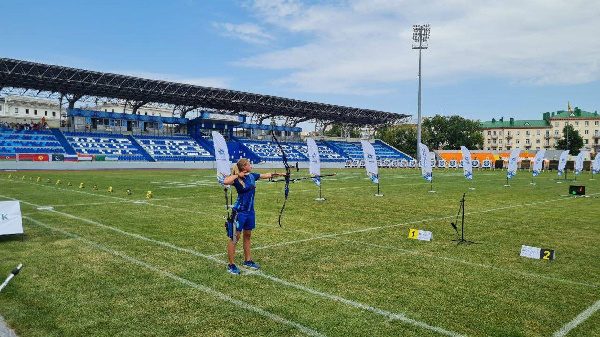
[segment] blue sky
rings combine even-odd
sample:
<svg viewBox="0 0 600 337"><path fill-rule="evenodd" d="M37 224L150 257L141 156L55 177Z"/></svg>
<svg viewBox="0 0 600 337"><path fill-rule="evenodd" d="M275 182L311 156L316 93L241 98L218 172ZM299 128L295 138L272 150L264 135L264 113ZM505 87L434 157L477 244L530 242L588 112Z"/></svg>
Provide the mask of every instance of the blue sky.
<svg viewBox="0 0 600 337"><path fill-rule="evenodd" d="M567 103L592 112L600 109L600 1L518 0L489 1L447 0L362 0L330 1L304 0L186 0L18 1L2 0L0 57L10 58L258 93L318 102L417 115L418 52L412 49L412 24L431 24L430 48L423 52L422 116L455 115L485 121L493 118L540 119L543 112L566 109Z"/></svg>

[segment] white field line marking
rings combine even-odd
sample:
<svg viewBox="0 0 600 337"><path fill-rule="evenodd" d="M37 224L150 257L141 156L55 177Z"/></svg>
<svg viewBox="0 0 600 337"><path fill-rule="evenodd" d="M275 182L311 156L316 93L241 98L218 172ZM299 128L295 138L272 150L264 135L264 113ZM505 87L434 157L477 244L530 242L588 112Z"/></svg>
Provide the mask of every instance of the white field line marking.
<svg viewBox="0 0 600 337"><path fill-rule="evenodd" d="M29 217L23 217L40 226L60 233L68 237L75 239L93 247L124 259L125 260L150 270L158 274L172 279L195 289L206 293L217 298L231 303L243 309L255 312L274 321L297 329L309 336L325 336L325 335L295 322L291 321L262 309L246 302L238 300L204 285L183 278L125 254L111 249L77 235L48 225Z"/></svg>
<svg viewBox="0 0 600 337"><path fill-rule="evenodd" d="M334 238L338 236L353 234L374 230L391 228L395 227L412 225L414 224L447 219L455 217L454 215L444 217L419 220L398 224L374 227L357 230L331 234L321 235L315 237L304 239L279 243L265 246L253 247L253 250L257 250L266 249L310 241L330 238ZM513 270L487 265L474 263L466 261L453 259L439 256L430 256L432 257L469 265L479 266L485 268L531 277L544 279L584 286L588 287L597 288L598 286L590 284L552 277ZM534 202L524 204L501 207L492 209L465 213L465 216L519 207L529 206L564 200L564 198L551 200ZM194 213L198 212L184 209L180 209L164 205L160 205L150 204L154 206ZM205 256L214 258L226 255L226 253L218 253ZM379 247L399 250L413 253L411 251L393 247L380 246ZM379 246L364 242L356 241L366 245ZM213 214L199 212L206 215L217 216ZM308 234L313 234L305 231L299 231ZM242 251L239 249L238 253ZM128 199L122 199L129 201Z"/></svg>
<svg viewBox="0 0 600 337"><path fill-rule="evenodd" d="M91 203L71 204L62 204L64 205L58 204L53 204L50 206L55 207L64 207L83 206L93 206L97 205L116 204L120 204L125 203L122 201L115 201L111 202L103 202Z"/></svg>
<svg viewBox="0 0 600 337"><path fill-rule="evenodd" d="M125 199L122 201L104 202L92 203L70 204L64 204L52 205L50 206L57 207L64 207L83 206L93 206L97 205L114 204L119 204L124 202L135 203L139 201L137 200L129 200ZM157 202L167 200L177 200L191 198L196 198L194 197L181 197L179 198L153 198L152 201ZM146 200L147 203L151 200Z"/></svg>
<svg viewBox="0 0 600 337"><path fill-rule="evenodd" d="M293 283L271 276L265 274L259 271L251 273L251 275L256 275L287 286L326 298L341 302L357 308L369 311L386 317L391 320L398 320L424 328L438 332L448 336L461 336L460 334L445 330L441 328L429 325L426 323L414 320L407 317L403 314L399 314L390 312L358 302L346 299L342 297L322 292L297 284ZM226 265L228 262L188 249L176 246L170 243L152 239L93 221L75 216L65 213L53 210L48 211L91 224L106 229L114 231L121 234L129 236L149 242L171 248L178 251L192 254L223 265ZM34 206L34 204L21 201L26 204ZM241 268L246 271L246 268Z"/></svg>
<svg viewBox="0 0 600 337"><path fill-rule="evenodd" d="M371 227L338 233L314 236L316 237L301 240L288 242L287 244L292 244L312 240L317 240L325 238L329 238L346 235L371 231L375 230L392 228L433 221L437 221L455 218L456 214L437 218L431 218L396 224ZM474 211L465 213L465 216L474 215L482 213L487 213L502 210L521 207L531 206L553 202L566 199L562 198L560 199L556 199L544 201L540 201L522 204L505 206L486 210ZM252 250L261 249L265 249L278 246L285 245L285 242L259 247L253 247Z"/></svg>
<svg viewBox="0 0 600 337"><path fill-rule="evenodd" d="M71 189L65 188L61 188L54 186L44 185L33 183L26 182L33 185L46 187L60 190L80 193L92 196L98 196L107 198L111 198L116 199L121 201L119 202L133 203L140 200L135 200L119 197L112 195L108 195L92 193L81 190ZM172 209L178 211L199 214L207 215L212 217L216 217L223 218L223 216L215 215L215 214L181 208L176 208L168 206L154 204L152 203L146 203L149 205L159 207ZM20 181L13 181L17 183ZM49 206L54 206L53 204Z"/></svg>
<svg viewBox="0 0 600 337"><path fill-rule="evenodd" d="M531 273L488 265L461 260L432 254L415 251L394 247L375 244L362 241L346 240L346 241L359 244L366 245L383 249L389 249L420 256L420 255L428 257L441 259L447 261L459 263L472 266L485 268L503 272L515 274L523 276L548 280L593 288L598 288L598 286L591 284L564 279L552 277Z"/></svg>
<svg viewBox="0 0 600 337"><path fill-rule="evenodd" d="M541 275L487 265L429 254L399 248L368 243L362 241L346 240L348 241L381 248L392 249L418 255L422 255L468 265L477 266L489 269L531 277L550 280L593 288L598 288L598 286L591 284ZM368 231L372 230L411 225L419 223L446 219L455 217L455 215L438 218L433 218L392 225L374 227L340 233L322 235L304 239L291 241L256 247L253 247L252 250L270 249L271 248L289 245L315 240L334 238L339 236ZM555 200L544 201L518 205L508 206L494 209L470 212L464 215L471 215L479 213L484 213L518 207L546 203L565 199L557 199ZM217 257L226 255L228 253L218 253L209 256ZM238 250L235 252L239 253L243 250Z"/></svg>
<svg viewBox="0 0 600 337"><path fill-rule="evenodd" d="M554 333L552 337L561 337L566 335L573 329L583 322L597 311L600 309L600 300L599 300L585 310L576 317L570 322L566 324L559 330Z"/></svg>

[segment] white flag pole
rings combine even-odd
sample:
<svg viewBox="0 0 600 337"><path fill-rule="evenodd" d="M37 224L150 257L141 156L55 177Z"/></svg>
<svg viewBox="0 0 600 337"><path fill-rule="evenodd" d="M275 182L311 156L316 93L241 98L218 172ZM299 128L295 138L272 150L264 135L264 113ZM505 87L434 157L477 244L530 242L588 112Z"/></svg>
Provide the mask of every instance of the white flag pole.
<svg viewBox="0 0 600 337"><path fill-rule="evenodd" d="M374 183L376 183L378 188L375 196L379 197L384 196L380 192L379 178L378 173L378 166L377 162L376 155L374 148L368 141L362 140L361 142L365 164L365 167L368 175Z"/></svg>
<svg viewBox="0 0 600 337"><path fill-rule="evenodd" d="M471 154L469 150L464 146L461 146L462 157L463 163L463 171L466 179L471 180L471 185L470 190L476 190L473 186L473 167Z"/></svg>
<svg viewBox="0 0 600 337"><path fill-rule="evenodd" d="M307 138L307 145L309 161L309 172L311 177L313 177L313 181L319 188L319 198L314 199L317 201L325 201L326 199L322 197L322 189L321 172L320 157L317 144L312 138Z"/></svg>

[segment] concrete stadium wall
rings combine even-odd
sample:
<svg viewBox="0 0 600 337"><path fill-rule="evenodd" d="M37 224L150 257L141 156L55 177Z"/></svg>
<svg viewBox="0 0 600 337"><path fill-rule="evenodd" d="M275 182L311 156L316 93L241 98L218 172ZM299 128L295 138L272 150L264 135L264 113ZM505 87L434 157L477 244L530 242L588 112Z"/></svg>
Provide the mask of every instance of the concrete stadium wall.
<svg viewBox="0 0 600 337"><path fill-rule="evenodd" d="M98 162L40 162L23 161L19 162L3 161L0 164L0 170L16 170L20 171L27 170L126 170L159 169L216 169L216 164L214 161L194 162L134 162L118 161L114 162L110 161ZM264 162L257 164L253 164L253 169L284 169L283 162ZM328 163L321 163L321 168L344 168L344 163ZM308 168L308 162L300 162L299 167L304 169ZM289 162L290 167L295 170L295 162Z"/></svg>

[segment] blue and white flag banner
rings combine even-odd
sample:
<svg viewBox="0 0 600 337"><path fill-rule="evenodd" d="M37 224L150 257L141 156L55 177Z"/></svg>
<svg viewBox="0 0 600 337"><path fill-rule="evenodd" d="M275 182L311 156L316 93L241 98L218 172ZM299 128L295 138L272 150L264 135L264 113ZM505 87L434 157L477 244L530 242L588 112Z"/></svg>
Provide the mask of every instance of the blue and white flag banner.
<svg viewBox="0 0 600 337"><path fill-rule="evenodd" d="M594 174L598 174L600 171L600 155L596 154L594 161L592 163L592 171Z"/></svg>
<svg viewBox="0 0 600 337"><path fill-rule="evenodd" d="M217 168L217 177L219 182L226 188L230 187L223 184L223 180L231 174L231 163L230 163L228 150L226 142L223 136L217 131L212 131L213 142L214 144L215 156Z"/></svg>
<svg viewBox="0 0 600 337"><path fill-rule="evenodd" d="M584 157L584 153L582 152L580 152L577 157L575 163L575 175L579 175L583 169Z"/></svg>
<svg viewBox="0 0 600 337"><path fill-rule="evenodd" d="M310 160L309 167L310 174L313 180L317 186L321 186L320 155L319 157L318 147L315 141L311 138L307 138L307 143L309 159Z"/></svg>
<svg viewBox="0 0 600 337"><path fill-rule="evenodd" d="M559 160L558 171L558 175L560 176L563 174L566 164L568 160L569 154L569 150L566 150L561 153Z"/></svg>
<svg viewBox="0 0 600 337"><path fill-rule="evenodd" d="M472 160L470 151L464 146L461 146L462 155L463 169L464 175L466 179L473 179L472 170L473 172Z"/></svg>
<svg viewBox="0 0 600 337"><path fill-rule="evenodd" d="M361 143L363 151L365 166L367 173L371 180L375 183L379 183L378 178L378 169L375 151L373 146L367 141L361 140Z"/></svg>
<svg viewBox="0 0 600 337"><path fill-rule="evenodd" d="M532 171L532 173L533 177L537 176L541 171L543 166L544 158L546 151L547 150L543 149L537 152L534 161Z"/></svg>
<svg viewBox="0 0 600 337"><path fill-rule="evenodd" d="M423 177L428 181L431 182L432 180L432 169L431 162L430 153L427 146L421 143L419 144L420 160L420 164L422 172Z"/></svg>
<svg viewBox="0 0 600 337"><path fill-rule="evenodd" d="M513 178L516 174L518 166L518 161L521 150L520 148L515 148L511 153L507 169L507 178L509 179Z"/></svg>

